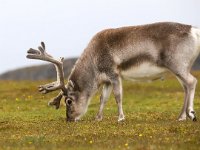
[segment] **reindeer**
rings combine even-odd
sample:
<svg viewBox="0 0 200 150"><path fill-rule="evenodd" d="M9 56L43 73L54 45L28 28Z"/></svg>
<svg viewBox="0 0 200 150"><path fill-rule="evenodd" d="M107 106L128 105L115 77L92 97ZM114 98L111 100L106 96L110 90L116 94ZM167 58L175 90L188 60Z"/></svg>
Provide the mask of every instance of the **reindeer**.
<svg viewBox="0 0 200 150"><path fill-rule="evenodd" d="M87 110L91 98L98 90L101 85L103 85L102 93L100 99L100 107L96 117L97 120L102 120L103 114L103 108L111 93L113 91L118 108L118 121L121 121L125 119L122 107L122 78L129 79L135 81L150 81L162 78L166 72L170 72L174 74L183 87L185 94L183 107L178 119L180 121L184 120L188 117L194 121L197 120L193 106L193 102L197 80L190 72L192 66L200 51L200 29L184 24L169 22L161 22L158 23L136 26L123 27L114 29L106 29L96 34L89 43L80 57L77 61L68 78L68 82L65 86L64 80L63 63L63 58L57 59L54 58L45 51L45 45L43 41L37 50L30 48L28 52L27 58L32 59L37 59L47 61L52 63L55 65L57 73L57 81L49 84L39 86L39 91L45 94L52 91L61 90L57 97L50 101L48 105L54 105L58 109L60 105L60 102L63 96L66 104L66 111L67 121L77 121Z"/></svg>

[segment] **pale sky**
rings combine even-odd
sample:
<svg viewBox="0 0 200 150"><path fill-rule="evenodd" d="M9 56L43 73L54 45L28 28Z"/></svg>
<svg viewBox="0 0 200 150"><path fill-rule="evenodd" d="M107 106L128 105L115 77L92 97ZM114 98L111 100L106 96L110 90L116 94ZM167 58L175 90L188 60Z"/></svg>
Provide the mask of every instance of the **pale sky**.
<svg viewBox="0 0 200 150"><path fill-rule="evenodd" d="M0 73L20 67L29 66L43 63L40 61L26 59L26 52L30 47L35 48L39 45L40 41L44 41L46 43L47 51L54 56L58 57L63 56L67 58L76 56L80 56L87 44L94 34L106 28L109 28L142 24L165 21L171 21L189 24L200 27L200 0L97 0L22 0L0 0Z"/></svg>

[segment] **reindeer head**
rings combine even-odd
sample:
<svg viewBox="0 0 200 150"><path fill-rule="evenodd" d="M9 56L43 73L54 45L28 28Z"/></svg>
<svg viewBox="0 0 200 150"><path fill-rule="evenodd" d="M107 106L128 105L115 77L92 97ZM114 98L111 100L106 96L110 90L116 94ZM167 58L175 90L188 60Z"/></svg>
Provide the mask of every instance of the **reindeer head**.
<svg viewBox="0 0 200 150"><path fill-rule="evenodd" d="M66 111L67 121L75 121L79 120L82 115L86 112L88 104L87 103L88 98L86 94L83 93L85 92L80 92L80 91L76 89L74 84L73 81L69 80L68 84L67 85L67 91L68 91L66 96L64 96L65 98L66 107Z"/></svg>
<svg viewBox="0 0 200 150"><path fill-rule="evenodd" d="M27 53L28 53L27 58L32 59L37 59L47 61L53 63L56 69L57 73L57 81L44 85L39 86L39 92L43 93L44 94L60 89L61 91L58 96L54 98L50 103L49 101L49 105L55 105L57 109L59 108L62 97L66 98L65 99L66 107L66 111L67 121L75 121L77 120L86 112L87 108L87 102L88 98L86 94L83 92L81 92L75 88L76 85L70 79L66 86L65 87L64 79L63 62L64 58L56 59L54 58L45 51L45 45L42 41L41 43L41 46L38 47L38 50L33 49L29 49Z"/></svg>

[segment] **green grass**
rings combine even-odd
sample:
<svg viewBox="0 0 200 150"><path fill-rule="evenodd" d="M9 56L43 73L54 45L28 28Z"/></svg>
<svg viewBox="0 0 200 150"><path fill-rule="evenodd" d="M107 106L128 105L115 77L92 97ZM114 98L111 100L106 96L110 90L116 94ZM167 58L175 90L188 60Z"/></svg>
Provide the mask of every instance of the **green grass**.
<svg viewBox="0 0 200 150"><path fill-rule="evenodd" d="M81 149L137 149L141 150L146 149L151 150L164 149L199 149L200 145L200 125L199 121L195 122L188 120L184 122L178 122L177 119L183 104L183 89L173 76L168 76L166 80L162 81L157 81L150 83L136 83L124 81L123 89L124 91L123 102L123 106L126 119L124 122L117 123L117 107L112 95L104 109L104 116L103 121L99 122L94 121L95 116L99 107L99 92L92 100L87 113L80 122L72 123L66 123L65 118L65 107L63 102L59 111L47 106L47 102L59 92L51 93L47 95L43 95L37 92L37 86L47 82L37 82L23 81L19 82L9 81L0 81L0 149ZM200 115L200 87L198 83L195 98L195 109L198 117ZM194 73L196 77L200 79L200 73Z"/></svg>

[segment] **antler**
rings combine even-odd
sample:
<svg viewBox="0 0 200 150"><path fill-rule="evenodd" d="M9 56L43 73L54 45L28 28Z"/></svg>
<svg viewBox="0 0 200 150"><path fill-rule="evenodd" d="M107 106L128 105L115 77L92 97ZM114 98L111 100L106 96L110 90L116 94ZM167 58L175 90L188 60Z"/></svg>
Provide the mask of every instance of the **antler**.
<svg viewBox="0 0 200 150"><path fill-rule="evenodd" d="M64 58L62 57L58 60L54 58L45 51L45 46L44 42L41 42L41 46L38 47L38 50L36 50L31 48L26 52L28 53L27 58L32 59L37 59L47 61L53 63L56 69L57 75L57 81L44 85L39 86L39 92L43 93L43 94L60 89L64 92L62 93L67 93L67 88L65 87L64 78L63 64Z"/></svg>

